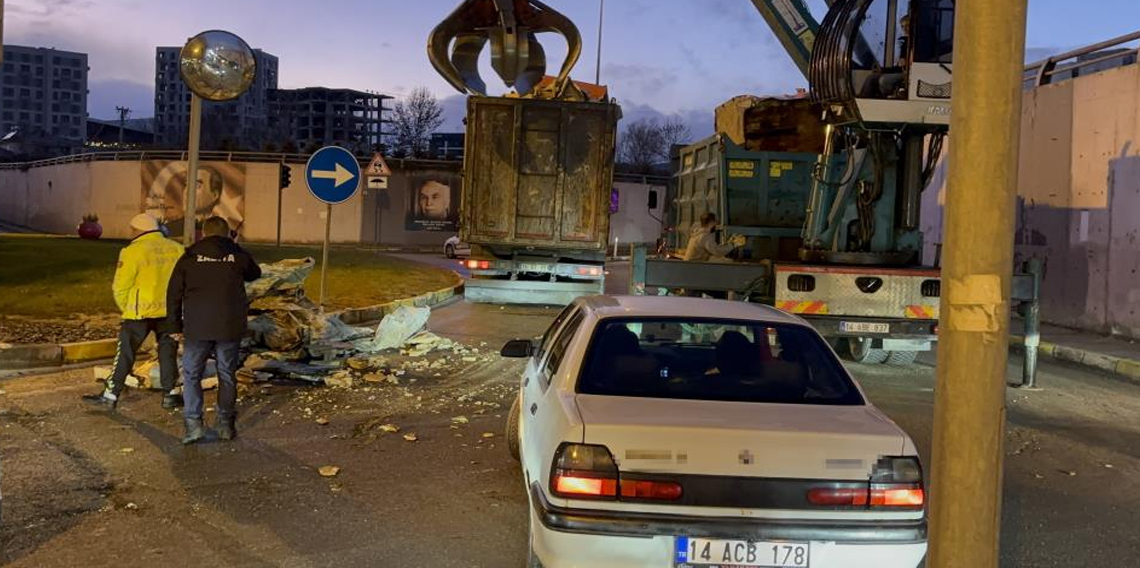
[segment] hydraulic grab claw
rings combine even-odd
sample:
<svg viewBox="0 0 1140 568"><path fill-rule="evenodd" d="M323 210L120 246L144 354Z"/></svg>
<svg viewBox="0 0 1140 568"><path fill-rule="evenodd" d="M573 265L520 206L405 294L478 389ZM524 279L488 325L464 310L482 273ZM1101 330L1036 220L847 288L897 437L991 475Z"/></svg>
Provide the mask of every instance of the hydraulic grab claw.
<svg viewBox="0 0 1140 568"><path fill-rule="evenodd" d="M564 85L581 52L582 42L578 29L568 18L537 0L466 0L431 32L428 44L429 59L437 71L454 87L462 93L487 95L487 87L479 72L478 59L488 40L491 45L492 67L508 86L524 96L530 94L545 76L546 66L545 52L535 35L539 33L553 32L564 36L568 46L567 55L557 78L557 85Z"/></svg>

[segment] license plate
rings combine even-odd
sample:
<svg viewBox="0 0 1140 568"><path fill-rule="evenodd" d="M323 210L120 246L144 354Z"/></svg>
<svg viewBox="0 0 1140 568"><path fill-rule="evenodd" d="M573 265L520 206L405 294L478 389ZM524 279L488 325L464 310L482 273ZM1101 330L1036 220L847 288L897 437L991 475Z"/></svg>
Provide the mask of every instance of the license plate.
<svg viewBox="0 0 1140 568"><path fill-rule="evenodd" d="M519 270L523 272L550 272L550 265L545 263L519 263Z"/></svg>
<svg viewBox="0 0 1140 568"><path fill-rule="evenodd" d="M844 332L857 333L889 334L890 330L890 324L886 323L860 322L840 322L840 330Z"/></svg>
<svg viewBox="0 0 1140 568"><path fill-rule="evenodd" d="M675 568L809 568L810 556L810 543L706 539L702 538L676 537L675 542Z"/></svg>

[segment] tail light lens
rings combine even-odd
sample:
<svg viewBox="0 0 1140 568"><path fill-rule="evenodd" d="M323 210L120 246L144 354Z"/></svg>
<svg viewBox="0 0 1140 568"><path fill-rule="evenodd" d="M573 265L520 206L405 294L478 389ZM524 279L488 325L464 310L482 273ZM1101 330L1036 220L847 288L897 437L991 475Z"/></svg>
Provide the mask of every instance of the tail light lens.
<svg viewBox="0 0 1140 568"><path fill-rule="evenodd" d="M584 276L602 276L602 268L594 266L580 266L576 268L576 274Z"/></svg>
<svg viewBox="0 0 1140 568"><path fill-rule="evenodd" d="M683 492L681 486L676 482L649 480L622 479L612 455L605 446L564 443L556 451L550 487L554 495L565 498L618 500L622 499L645 500L678 500Z"/></svg>
<svg viewBox="0 0 1140 568"><path fill-rule="evenodd" d="M876 464L868 483L856 486L852 484L839 484L835 486L814 488L808 491L807 498L812 505L827 507L853 507L883 509L902 509L921 510L925 504L925 495L921 467L917 459L912 457L888 457L882 459Z"/></svg>
<svg viewBox="0 0 1140 568"><path fill-rule="evenodd" d="M472 259L466 261L466 265L468 269L475 270L486 270L490 268L490 261L484 260L476 260Z"/></svg>

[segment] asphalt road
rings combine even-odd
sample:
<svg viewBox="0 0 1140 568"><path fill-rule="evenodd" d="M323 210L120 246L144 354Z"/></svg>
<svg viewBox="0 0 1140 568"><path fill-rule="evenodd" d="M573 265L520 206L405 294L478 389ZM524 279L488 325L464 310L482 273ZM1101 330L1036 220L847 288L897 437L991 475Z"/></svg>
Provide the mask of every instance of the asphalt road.
<svg viewBox="0 0 1140 568"><path fill-rule="evenodd" d="M3 524L0 528L0 564L16 567L125 566L295 566L506 567L523 565L526 523L523 483L503 444L504 415L520 368L517 362L497 359L493 352L507 338L539 335L556 311L548 308L472 305L459 300L434 310L429 328L482 351L473 362L449 355L437 369L409 370L398 385L373 386L351 390L284 385L253 389L241 398L238 441L182 448L180 415L161 410L155 393L132 393L115 416L87 410L77 397L97 388L88 369L0 380L0 458L3 468ZM1134 566L1140 556L1140 533L1134 528L1140 506L1140 387L1068 367L1042 365L1039 392L1009 391L1001 565L1011 567ZM910 433L929 460L934 368L921 363L907 368L851 366L872 399ZM623 265L611 266L611 286L622 289ZM330 464L341 468L337 477L320 477L317 469ZM399 425L399 434L383 433L382 424ZM1008 378L1015 381L1019 372L1013 360ZM405 433L415 433L419 441L404 441Z"/></svg>

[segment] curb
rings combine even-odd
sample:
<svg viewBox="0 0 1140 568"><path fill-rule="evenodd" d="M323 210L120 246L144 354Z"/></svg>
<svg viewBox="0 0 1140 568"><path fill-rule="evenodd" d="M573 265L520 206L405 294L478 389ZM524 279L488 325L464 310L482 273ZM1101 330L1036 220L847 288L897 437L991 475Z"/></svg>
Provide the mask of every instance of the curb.
<svg viewBox="0 0 1140 568"><path fill-rule="evenodd" d="M10 344L0 343L0 371L9 371L57 367L74 364L110 359L114 357L117 348L118 338L62 344ZM417 296L368 307L346 309L332 314L346 324L353 325L381 319L386 315L401 307L432 307L450 299L463 291L463 279L458 274L452 271L457 281L455 285L422 294Z"/></svg>
<svg viewBox="0 0 1140 568"><path fill-rule="evenodd" d="M1096 352L1054 344L1046 341L1040 341L1038 352L1039 356L1055 360L1079 365L1102 372L1140 384L1140 360L1136 360L1112 356ZM1010 340L1010 348L1019 351L1024 351L1024 337L1011 335Z"/></svg>
<svg viewBox="0 0 1140 568"><path fill-rule="evenodd" d="M352 308L333 313L344 323L350 325L355 325L366 322L379 320L401 307L432 307L450 299L462 292L464 285L464 280L457 272L451 271L457 280L457 284L413 297L362 308Z"/></svg>

